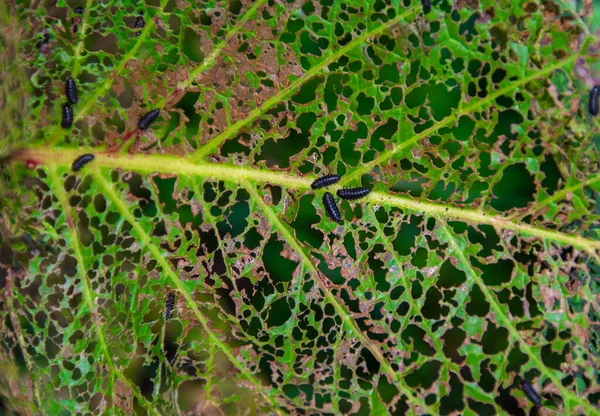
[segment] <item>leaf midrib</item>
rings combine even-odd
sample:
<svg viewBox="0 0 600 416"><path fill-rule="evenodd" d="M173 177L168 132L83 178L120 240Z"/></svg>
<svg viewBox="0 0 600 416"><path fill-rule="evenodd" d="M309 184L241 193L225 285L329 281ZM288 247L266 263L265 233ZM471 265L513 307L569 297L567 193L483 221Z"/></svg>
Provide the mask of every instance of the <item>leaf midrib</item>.
<svg viewBox="0 0 600 416"><path fill-rule="evenodd" d="M209 179L221 180L238 184L248 180L261 183L269 183L300 190L309 190L314 177L301 177L282 172L203 162L197 164L170 155L119 155L100 153L92 163L99 168L120 169L142 173L162 173ZM578 247L595 256L600 248L600 242L576 235L534 226L514 220L512 215L503 216L490 212L457 207L451 204L443 204L373 191L364 201L409 210L414 212L460 220L470 223L491 225L499 229L512 230L521 234L549 240L560 244ZM46 166L68 168L76 157L92 149L75 150L67 149L54 150L43 147L28 147L15 154L14 159L22 161L34 161ZM595 180L589 179L591 184Z"/></svg>

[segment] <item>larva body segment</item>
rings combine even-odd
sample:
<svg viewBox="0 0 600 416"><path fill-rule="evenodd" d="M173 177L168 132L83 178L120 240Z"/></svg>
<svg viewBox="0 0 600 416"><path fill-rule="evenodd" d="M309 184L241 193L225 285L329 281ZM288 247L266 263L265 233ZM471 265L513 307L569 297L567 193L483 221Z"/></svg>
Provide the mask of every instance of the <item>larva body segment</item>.
<svg viewBox="0 0 600 416"><path fill-rule="evenodd" d="M341 214L332 194L328 192L326 192L323 197L323 202L325 210L327 214L331 219L339 224L342 224L342 219Z"/></svg>
<svg viewBox="0 0 600 416"><path fill-rule="evenodd" d="M93 154L85 154L81 156L80 156L76 159L75 160L72 165L72 170L76 172L80 170L84 165L92 161L95 157Z"/></svg>
<svg viewBox="0 0 600 416"><path fill-rule="evenodd" d="M137 125L140 130L144 130L148 129L149 125L157 118L160 112L160 109L155 109L140 117L140 118Z"/></svg>
<svg viewBox="0 0 600 416"><path fill-rule="evenodd" d="M347 200L354 200L362 198L369 194L371 191L371 189L364 187L359 187L355 188L339 189L337 192L337 196L342 199Z"/></svg>
<svg viewBox="0 0 600 416"><path fill-rule="evenodd" d="M600 95L600 87L598 86L594 86L590 92L589 103L589 110L590 114L595 116L598 115L599 111L599 107L598 103Z"/></svg>
<svg viewBox="0 0 600 416"><path fill-rule="evenodd" d="M175 299L175 293L171 292L168 296L166 301L166 305L165 318L167 321L172 315L172 310L174 305Z"/></svg>
<svg viewBox="0 0 600 416"><path fill-rule="evenodd" d="M76 84L72 77L68 77L66 81L65 90L65 94L67 99L70 104L76 104L78 101L78 96L77 91Z"/></svg>
<svg viewBox="0 0 600 416"><path fill-rule="evenodd" d="M542 404L540 396L537 393L533 387L529 382L525 380L521 380L521 386L523 391L532 403L533 402L536 407L541 407Z"/></svg>
<svg viewBox="0 0 600 416"><path fill-rule="evenodd" d="M341 177L339 175L333 174L329 174L331 175L326 175L318 178L311 184L311 188L314 190L332 185L340 181Z"/></svg>
<svg viewBox="0 0 600 416"><path fill-rule="evenodd" d="M64 128L68 128L72 126L73 122L73 112L72 108L69 104L65 103L62 108L62 119L61 126Z"/></svg>
<svg viewBox="0 0 600 416"><path fill-rule="evenodd" d="M424 13L427 13L431 11L431 0L421 0Z"/></svg>

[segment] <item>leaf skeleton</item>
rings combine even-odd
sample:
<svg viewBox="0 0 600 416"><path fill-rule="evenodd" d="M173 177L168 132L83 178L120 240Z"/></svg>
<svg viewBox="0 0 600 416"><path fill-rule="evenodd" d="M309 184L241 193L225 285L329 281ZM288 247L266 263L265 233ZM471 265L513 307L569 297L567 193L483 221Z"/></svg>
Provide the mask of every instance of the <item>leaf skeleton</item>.
<svg viewBox="0 0 600 416"><path fill-rule="evenodd" d="M62 108L62 119L61 126L64 128L68 128L72 126L73 122L73 111L71 106L67 103L65 103Z"/></svg>
<svg viewBox="0 0 600 416"><path fill-rule="evenodd" d="M323 196L323 202L327 215L333 220L339 224L343 223L341 214L332 194L327 191Z"/></svg>
<svg viewBox="0 0 600 416"><path fill-rule="evenodd" d="M600 94L600 87L598 86L594 86L590 92L589 103L589 110L590 114L595 116L598 115L599 111L599 107L598 103Z"/></svg>
<svg viewBox="0 0 600 416"><path fill-rule="evenodd" d="M90 162L96 158L93 154L84 154L75 159L75 160L72 165L72 170L76 172L80 170L84 165Z"/></svg>
<svg viewBox="0 0 600 416"><path fill-rule="evenodd" d="M332 185L338 182L342 178L338 175L334 174L330 174L328 175L322 176L318 178L311 184L311 188L314 190Z"/></svg>
<svg viewBox="0 0 600 416"><path fill-rule="evenodd" d="M72 77L68 77L66 81L65 90L65 94L67 99L70 104L76 104L78 101L78 97L77 90L75 82Z"/></svg>
<svg viewBox="0 0 600 416"><path fill-rule="evenodd" d="M157 118L160 112L160 109L155 109L141 116L139 120L137 125L140 130L144 130L148 129L149 125Z"/></svg>

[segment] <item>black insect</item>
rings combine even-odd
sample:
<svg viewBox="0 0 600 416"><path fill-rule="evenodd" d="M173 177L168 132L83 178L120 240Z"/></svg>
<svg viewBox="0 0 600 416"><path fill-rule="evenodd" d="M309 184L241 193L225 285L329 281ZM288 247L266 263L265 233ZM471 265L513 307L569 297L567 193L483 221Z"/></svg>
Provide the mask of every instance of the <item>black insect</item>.
<svg viewBox="0 0 600 416"><path fill-rule="evenodd" d="M139 29L141 29L145 27L145 21L142 15L138 16L137 17L134 24L134 28ZM139 36L141 32L142 31L138 31L137 33L136 31L136 36Z"/></svg>
<svg viewBox="0 0 600 416"><path fill-rule="evenodd" d="M41 39L36 43L36 47L37 49L41 49L42 47L43 46L48 43L50 39L50 35L49 33L45 33Z"/></svg>
<svg viewBox="0 0 600 416"><path fill-rule="evenodd" d="M140 117L140 118L137 125L140 130L146 130L149 126L158 116L160 112L160 109L155 109Z"/></svg>
<svg viewBox="0 0 600 416"><path fill-rule="evenodd" d="M328 192L326 192L323 197L323 203L328 216L337 223L342 224L342 218L340 212L332 194Z"/></svg>
<svg viewBox="0 0 600 416"><path fill-rule="evenodd" d="M540 397L529 382L525 380L521 380L521 386L523 391L528 398L533 402L536 407L541 407L542 403Z"/></svg>
<svg viewBox="0 0 600 416"><path fill-rule="evenodd" d="M73 33L77 33L78 31L78 24L74 24L72 27Z"/></svg>
<svg viewBox="0 0 600 416"><path fill-rule="evenodd" d="M166 320L170 319L175 300L175 294L176 293L172 292L168 295L166 302L166 307L165 318Z"/></svg>
<svg viewBox="0 0 600 416"><path fill-rule="evenodd" d="M95 157L93 154L85 154L81 156L80 156L73 162L72 166L72 170L76 172L80 170L84 165L92 161Z"/></svg>
<svg viewBox="0 0 600 416"><path fill-rule="evenodd" d="M139 29L144 28L145 26L145 21L143 17L143 16L139 15L141 16L137 16L134 24L134 28Z"/></svg>
<svg viewBox="0 0 600 416"><path fill-rule="evenodd" d="M80 6L74 9L74 12L77 14L83 14L84 12L84 8Z"/></svg>
<svg viewBox="0 0 600 416"><path fill-rule="evenodd" d="M431 11L431 0L421 0L423 8L424 13L427 13Z"/></svg>
<svg viewBox="0 0 600 416"><path fill-rule="evenodd" d="M326 175L316 179L311 185L312 189L314 190L332 185L340 181L341 177L339 175L333 174L329 174L331 175Z"/></svg>
<svg viewBox="0 0 600 416"><path fill-rule="evenodd" d="M65 90L65 94L67 99L70 104L76 104L78 101L78 97L77 90L75 82L72 77L68 77L66 81Z"/></svg>
<svg viewBox="0 0 600 416"><path fill-rule="evenodd" d="M65 103L62 108L62 119L61 126L64 128L68 128L72 126L74 117L73 116L73 112L72 108L69 104Z"/></svg>
<svg viewBox="0 0 600 416"><path fill-rule="evenodd" d="M599 107L598 102L600 94L600 87L598 86L594 86L591 91L590 93L589 104L589 110L591 115L598 115L599 111Z"/></svg>
<svg viewBox="0 0 600 416"><path fill-rule="evenodd" d="M363 198L371 192L371 189L364 187L358 187L356 188L339 189L337 192L337 196L342 199L347 200L353 200Z"/></svg>

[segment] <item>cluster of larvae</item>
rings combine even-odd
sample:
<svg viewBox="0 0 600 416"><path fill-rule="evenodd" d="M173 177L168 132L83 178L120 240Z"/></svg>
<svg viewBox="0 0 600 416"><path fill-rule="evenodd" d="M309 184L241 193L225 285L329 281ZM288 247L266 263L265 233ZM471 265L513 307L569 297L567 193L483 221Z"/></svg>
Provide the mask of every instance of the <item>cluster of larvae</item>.
<svg viewBox="0 0 600 416"><path fill-rule="evenodd" d="M323 197L323 203L327 214L331 219L339 224L342 224L342 217L338 207L332 194L326 191ZM345 200L354 200L365 197L367 195L372 191L368 188L364 187L353 188L340 189L336 192L338 197ZM334 184L341 180L340 176L335 174L331 174L320 177L311 184L311 188L314 190L329 186Z"/></svg>

